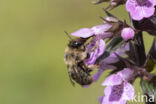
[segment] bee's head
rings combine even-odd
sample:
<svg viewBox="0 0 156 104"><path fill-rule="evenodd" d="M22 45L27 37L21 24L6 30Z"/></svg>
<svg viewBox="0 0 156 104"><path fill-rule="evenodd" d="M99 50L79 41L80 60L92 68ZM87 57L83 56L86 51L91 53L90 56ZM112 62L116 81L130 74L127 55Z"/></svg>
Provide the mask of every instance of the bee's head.
<svg viewBox="0 0 156 104"><path fill-rule="evenodd" d="M83 45L87 39L81 38L76 38L72 39L69 34L65 31L66 35L68 36L70 40L68 46L72 48L77 48Z"/></svg>
<svg viewBox="0 0 156 104"><path fill-rule="evenodd" d="M68 46L73 48L77 48L83 45L85 43L81 41L71 40L68 45Z"/></svg>

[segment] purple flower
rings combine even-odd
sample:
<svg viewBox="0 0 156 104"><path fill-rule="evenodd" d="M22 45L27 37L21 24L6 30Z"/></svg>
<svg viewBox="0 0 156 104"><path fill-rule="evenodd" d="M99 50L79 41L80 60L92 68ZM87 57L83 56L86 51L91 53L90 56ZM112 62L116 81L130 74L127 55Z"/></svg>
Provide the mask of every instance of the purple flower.
<svg viewBox="0 0 156 104"><path fill-rule="evenodd" d="M99 34L96 38L95 36L95 40L94 38L90 44L89 43L88 50L89 52L92 51L92 48L93 50L94 51L89 54L89 58L85 60L84 60L86 64L90 65L94 64L97 58L104 52L105 44L104 40L100 38L100 36ZM95 48L96 47L98 48Z"/></svg>
<svg viewBox="0 0 156 104"><path fill-rule="evenodd" d="M153 15L155 10L154 5L155 5L154 0L127 0L126 4L126 8L128 12L130 12L131 17L135 20L140 20L144 18L147 18Z"/></svg>
<svg viewBox="0 0 156 104"><path fill-rule="evenodd" d="M135 34L134 30L133 29L129 27L130 28L123 28L122 32L121 30L121 35L124 40L127 41L130 39L133 39Z"/></svg>
<svg viewBox="0 0 156 104"><path fill-rule="evenodd" d="M127 100L131 100L133 99L135 94L133 86L128 82L131 78L131 76L132 78L134 73L131 69L127 68L124 68L124 69L116 74L113 74L111 75L107 78L106 79L102 84L102 86L106 86L105 90L104 91L105 96L103 96L103 99L101 104L126 104Z"/></svg>
<svg viewBox="0 0 156 104"><path fill-rule="evenodd" d="M82 28L78 30L75 32L71 33L72 36L81 37L82 38L86 38L90 37L94 35L105 35L102 37L108 37L112 34L106 32L112 25L105 23L106 24L102 24L100 25L94 26L91 28Z"/></svg>
<svg viewBox="0 0 156 104"><path fill-rule="evenodd" d="M100 66L98 72L93 75L94 82L96 82L100 77L103 72L108 69L116 70L118 68L112 64L119 62L117 61L121 61L119 59L115 54L115 53L121 56L125 56L127 54L125 52L129 50L130 46L129 48L129 44L128 42L126 46L122 46L122 47L118 49L108 57L101 61L103 62L100 62Z"/></svg>

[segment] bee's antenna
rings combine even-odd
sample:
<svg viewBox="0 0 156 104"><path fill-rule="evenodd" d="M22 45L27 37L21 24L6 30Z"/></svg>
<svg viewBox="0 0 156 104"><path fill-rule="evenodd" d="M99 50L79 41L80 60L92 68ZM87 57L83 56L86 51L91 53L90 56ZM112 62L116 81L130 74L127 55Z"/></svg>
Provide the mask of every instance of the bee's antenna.
<svg viewBox="0 0 156 104"><path fill-rule="evenodd" d="M64 31L67 36L72 40L73 40L69 34L65 31Z"/></svg>

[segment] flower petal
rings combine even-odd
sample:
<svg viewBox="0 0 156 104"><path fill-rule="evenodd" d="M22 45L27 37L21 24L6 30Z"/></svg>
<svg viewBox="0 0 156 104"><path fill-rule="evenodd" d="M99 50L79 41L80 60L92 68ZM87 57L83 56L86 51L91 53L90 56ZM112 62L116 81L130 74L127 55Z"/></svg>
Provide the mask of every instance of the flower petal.
<svg viewBox="0 0 156 104"><path fill-rule="evenodd" d="M93 37L93 38L90 42L88 46L88 52L89 52L95 47L97 39L95 38L97 37Z"/></svg>
<svg viewBox="0 0 156 104"><path fill-rule="evenodd" d="M118 57L117 57L112 53L111 55L103 60L102 59L102 63L109 64L115 63L119 60Z"/></svg>
<svg viewBox="0 0 156 104"><path fill-rule="evenodd" d="M155 4L154 0L137 0L139 1L135 0L127 0L126 4L126 8L128 12L130 12L131 17L135 20L140 20L144 18L147 18L153 15L155 10L154 6Z"/></svg>
<svg viewBox="0 0 156 104"><path fill-rule="evenodd" d="M121 98L122 100L123 89L123 85L121 83L120 85L116 85L112 86L111 93L109 97L109 101L113 101L111 102L116 101L120 101Z"/></svg>
<svg viewBox="0 0 156 104"><path fill-rule="evenodd" d="M98 56L99 56L104 52L105 44L104 40L100 39L101 40L97 40L98 47L94 50L95 51L90 53L90 57L87 59L85 61L86 64L90 65L94 64ZM94 48L94 47L93 46L93 48Z"/></svg>
<svg viewBox="0 0 156 104"><path fill-rule="evenodd" d="M112 26L109 24L103 24L101 25L95 26L91 28L94 32L96 35L102 35Z"/></svg>
<svg viewBox="0 0 156 104"><path fill-rule="evenodd" d="M122 80L121 76L116 74L111 74L113 75L108 76L102 84L102 86L110 86L117 85L121 84L123 80Z"/></svg>
<svg viewBox="0 0 156 104"><path fill-rule="evenodd" d="M91 29L87 28L83 28L79 30L70 34L73 36L82 37L83 38L87 38L93 35L94 35L94 33Z"/></svg>
<svg viewBox="0 0 156 104"><path fill-rule="evenodd" d="M134 71L132 69L128 68L124 68L123 70L117 73L124 81L128 81L129 79L133 77Z"/></svg>
<svg viewBox="0 0 156 104"><path fill-rule="evenodd" d="M93 79L95 83L100 77L103 72L107 69L116 69L116 67L111 65L103 64L101 64L99 69L97 73L93 75Z"/></svg>
<svg viewBox="0 0 156 104"><path fill-rule="evenodd" d="M100 96L98 100L101 104L102 103L104 96Z"/></svg>
<svg viewBox="0 0 156 104"><path fill-rule="evenodd" d="M112 86L107 86L104 90L105 97L106 96L110 96L112 90Z"/></svg>
<svg viewBox="0 0 156 104"><path fill-rule="evenodd" d="M98 50L98 56L102 55L104 51L105 45L104 39L103 41L101 38L99 43Z"/></svg>
<svg viewBox="0 0 156 104"><path fill-rule="evenodd" d="M117 91L118 89L118 87L114 86L107 86L104 91L105 96L103 98L102 104L126 104L126 100L121 98L123 97L119 95L120 96L116 95L117 94L119 93L116 93L114 96L112 93L114 89L113 89L114 87ZM121 85L116 85L119 86ZM116 87L117 88L115 88L115 87ZM122 89L121 88L121 90L122 90ZM122 92L121 93L122 95Z"/></svg>
<svg viewBox="0 0 156 104"><path fill-rule="evenodd" d="M91 65L95 63L96 59L98 56L98 51L96 50L93 52L91 52L89 58L83 61L88 65Z"/></svg>
<svg viewBox="0 0 156 104"><path fill-rule="evenodd" d="M153 8L144 8L143 16L147 18L152 16L154 14L155 10L154 6Z"/></svg>
<svg viewBox="0 0 156 104"><path fill-rule="evenodd" d="M93 75L93 79L95 83L99 78L104 70L100 68L97 73Z"/></svg>
<svg viewBox="0 0 156 104"><path fill-rule="evenodd" d="M126 5L126 9L129 13L130 12L136 8L135 4L136 6L137 4L135 0L127 0Z"/></svg>
<svg viewBox="0 0 156 104"><path fill-rule="evenodd" d="M135 91L133 86L129 83L128 82L124 82L124 88L123 99L128 100L132 100L133 99L135 95Z"/></svg>

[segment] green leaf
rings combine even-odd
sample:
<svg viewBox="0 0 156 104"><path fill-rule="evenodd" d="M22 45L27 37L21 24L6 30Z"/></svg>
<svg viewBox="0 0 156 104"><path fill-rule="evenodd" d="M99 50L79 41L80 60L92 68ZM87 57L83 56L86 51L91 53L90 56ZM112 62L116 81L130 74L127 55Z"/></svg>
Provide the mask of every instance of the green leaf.
<svg viewBox="0 0 156 104"><path fill-rule="evenodd" d="M110 43L109 43L105 49L104 53L100 56L98 58L96 61L96 63L98 63L102 60L108 57L111 53L115 51L119 48L121 47L121 46L124 42L122 38L120 37L115 37L115 39L114 37Z"/></svg>
<svg viewBox="0 0 156 104"><path fill-rule="evenodd" d="M146 104L156 104L156 76L153 76L151 80L150 81L143 79L141 80L141 84L140 82L144 95L148 97L147 98L145 97L145 100Z"/></svg>

